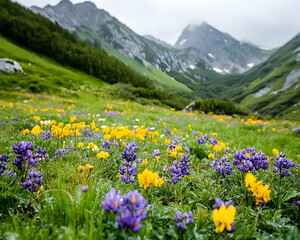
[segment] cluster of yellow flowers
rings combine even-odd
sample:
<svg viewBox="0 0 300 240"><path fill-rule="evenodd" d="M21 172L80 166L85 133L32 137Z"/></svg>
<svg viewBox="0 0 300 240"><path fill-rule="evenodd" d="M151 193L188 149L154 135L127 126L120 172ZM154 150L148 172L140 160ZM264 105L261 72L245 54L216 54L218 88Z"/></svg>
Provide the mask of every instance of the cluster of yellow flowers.
<svg viewBox="0 0 300 240"><path fill-rule="evenodd" d="M275 149L272 150L274 155L277 156L279 155L279 150Z"/></svg>
<svg viewBox="0 0 300 240"><path fill-rule="evenodd" d="M231 231L232 229L232 224L234 221L236 210L234 206L232 205L231 205L227 207L224 205L218 209L214 209L212 217L214 224L215 222L216 230L215 228L216 233L220 233L224 231L225 228L225 226L227 231Z"/></svg>
<svg viewBox="0 0 300 240"><path fill-rule="evenodd" d="M174 158L178 157L177 156L178 154L181 158L182 154L182 153L179 152L182 151L182 146L178 145L175 145L175 148L172 150L167 149L167 151L166 149L168 155Z"/></svg>
<svg viewBox="0 0 300 240"><path fill-rule="evenodd" d="M38 136L43 130L39 127L41 126L37 125L33 127L31 131L32 134L36 136Z"/></svg>
<svg viewBox="0 0 300 240"><path fill-rule="evenodd" d="M247 189L253 192L253 196L257 197L256 198L256 205L258 205L262 202L264 201L266 204L269 200L270 202L270 194L271 190L269 190L269 185L263 185L261 181L256 182L257 180L255 176L251 173L247 173L246 177L245 178L245 184Z"/></svg>
<svg viewBox="0 0 300 240"><path fill-rule="evenodd" d="M106 152L103 151L101 152L96 155L98 159L105 159L109 157L109 154Z"/></svg>
<svg viewBox="0 0 300 240"><path fill-rule="evenodd" d="M155 187L159 186L160 187L163 183L163 177L159 179L159 177L158 173L154 173L150 170L146 168L143 172L142 174L138 174L138 180L140 184L140 188L144 186L145 191L149 186L151 184L155 186Z"/></svg>
<svg viewBox="0 0 300 240"><path fill-rule="evenodd" d="M88 143L88 145L87 149L91 149L93 151L98 151L99 149L96 144L92 143L94 142L89 142L91 143Z"/></svg>
<svg viewBox="0 0 300 240"><path fill-rule="evenodd" d="M77 169L79 173L86 172L92 172L94 170L94 166L90 165L91 164L86 164L86 166L85 167L81 165L79 165Z"/></svg>
<svg viewBox="0 0 300 240"><path fill-rule="evenodd" d="M226 149L227 146L228 145L223 142L219 141L217 142L219 143L213 146L214 145L210 144L210 147L214 146L213 147L213 148L215 152L218 152L222 150L222 149Z"/></svg>

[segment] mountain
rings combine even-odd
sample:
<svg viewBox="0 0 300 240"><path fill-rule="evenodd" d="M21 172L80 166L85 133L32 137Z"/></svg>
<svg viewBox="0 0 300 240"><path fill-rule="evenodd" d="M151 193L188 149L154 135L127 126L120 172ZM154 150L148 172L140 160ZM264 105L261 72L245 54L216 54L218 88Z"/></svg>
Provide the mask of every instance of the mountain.
<svg viewBox="0 0 300 240"><path fill-rule="evenodd" d="M207 50L193 45L189 46L185 44L180 45L176 43L175 48L151 36L141 36L136 33L105 11L101 9L97 9L96 5L90 2L86 2L73 5L69 0L63 0L55 6L48 5L45 8L31 7L31 10L48 18L52 21L58 23L64 28L72 32L75 32L82 27L91 29L104 43L113 48L122 54L131 58L139 58L146 61L152 65L173 77L174 77L173 71L181 74L201 65L202 68L222 74L235 73L240 73L245 71L264 60L270 55L271 51L264 51L246 44L244 48L238 46L238 50L235 49L239 43L227 34L222 33L215 29L214 30L220 34L213 35L220 35L224 42L216 46L216 51L211 49ZM179 43L182 43L186 34L191 27L187 27L179 39ZM210 37L203 46L210 45ZM205 29L209 30L208 24L205 23L201 25L206 25ZM193 80L198 81L197 76L192 76ZM224 40L228 41L227 46ZM226 40L224 36L228 36ZM239 51L241 49L241 57Z"/></svg>
<svg viewBox="0 0 300 240"><path fill-rule="evenodd" d="M180 49L194 48L198 50L199 58L207 59L211 64L214 70L220 73L239 72L243 72L260 63L267 59L273 51L261 49L253 44L242 42L235 39L231 36L218 30L204 21L201 25L189 25L185 28L173 47Z"/></svg>
<svg viewBox="0 0 300 240"><path fill-rule="evenodd" d="M250 70L242 75L238 76L233 83L227 82L230 87L222 94L231 96L234 101L247 108L255 112L272 116L278 116L282 118L298 120L300 119L300 33L282 47L277 50L274 54L270 56L268 60L254 67Z"/></svg>
<svg viewBox="0 0 300 240"><path fill-rule="evenodd" d="M149 35L144 35L144 37L154 42L156 42L156 43L168 48L172 48L172 45L167 43L166 42L159 39L153 36L148 34Z"/></svg>
<svg viewBox="0 0 300 240"><path fill-rule="evenodd" d="M109 46L115 49L121 53L132 58L137 57L145 60L154 66L166 72L173 70L179 71L183 71L189 66L189 62L182 60L178 50L170 48L166 48L160 45L155 42L137 34L125 25L120 22L115 18L109 15L106 11L99 9L92 2L86 2L73 5L69 0L63 0L55 6L48 5L45 8L31 7L32 12L38 13L48 18L53 22L57 22L64 28L72 32L81 27L87 27L93 31L104 42Z"/></svg>

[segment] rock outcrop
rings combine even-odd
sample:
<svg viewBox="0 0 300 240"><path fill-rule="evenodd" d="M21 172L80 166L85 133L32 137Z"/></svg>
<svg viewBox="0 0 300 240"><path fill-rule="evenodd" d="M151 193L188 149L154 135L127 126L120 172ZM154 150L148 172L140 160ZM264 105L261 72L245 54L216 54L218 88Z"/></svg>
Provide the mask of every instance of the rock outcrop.
<svg viewBox="0 0 300 240"><path fill-rule="evenodd" d="M8 73L9 74L13 74L17 72L23 72L23 70L19 63L11 59L7 58L2 58L4 59L0 59L0 72Z"/></svg>

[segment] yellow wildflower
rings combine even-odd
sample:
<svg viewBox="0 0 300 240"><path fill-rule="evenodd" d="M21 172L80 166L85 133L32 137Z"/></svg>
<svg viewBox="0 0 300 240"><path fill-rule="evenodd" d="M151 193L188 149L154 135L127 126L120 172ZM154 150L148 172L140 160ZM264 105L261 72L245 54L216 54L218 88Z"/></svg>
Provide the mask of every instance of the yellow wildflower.
<svg viewBox="0 0 300 240"><path fill-rule="evenodd" d="M170 156L175 158L177 155L177 151L174 151L170 153Z"/></svg>
<svg viewBox="0 0 300 240"><path fill-rule="evenodd" d="M106 140L109 140L113 137L109 134L106 134L102 137Z"/></svg>
<svg viewBox="0 0 300 240"><path fill-rule="evenodd" d="M174 151L178 151L176 152L181 151L182 151L182 146L176 145Z"/></svg>
<svg viewBox="0 0 300 240"><path fill-rule="evenodd" d="M272 150L274 155L277 156L279 155L279 150L275 149Z"/></svg>
<svg viewBox="0 0 300 240"><path fill-rule="evenodd" d="M91 121L93 122L90 124L92 129L95 129L96 128L95 121Z"/></svg>
<svg viewBox="0 0 300 240"><path fill-rule="evenodd" d="M79 142L77 146L79 147L77 148L83 148L84 147L84 143L83 142Z"/></svg>
<svg viewBox="0 0 300 240"><path fill-rule="evenodd" d="M33 116L35 122L37 122L41 120L42 119L38 116Z"/></svg>
<svg viewBox="0 0 300 240"><path fill-rule="evenodd" d="M36 136L37 136L42 132L42 128L41 130L40 126L36 125L36 127L35 125L31 131L31 133L35 135Z"/></svg>
<svg viewBox="0 0 300 240"><path fill-rule="evenodd" d="M90 171L91 173L94 169L94 166L90 165L91 164L86 164L85 169L85 171Z"/></svg>
<svg viewBox="0 0 300 240"><path fill-rule="evenodd" d="M77 169L79 173L83 172L85 168L84 167L84 166L79 165Z"/></svg>
<svg viewBox="0 0 300 240"><path fill-rule="evenodd" d="M29 129L25 129L24 131L23 129L23 133L24 135L29 133L30 130Z"/></svg>
<svg viewBox="0 0 300 240"><path fill-rule="evenodd" d="M142 174L138 174L138 180L140 184L140 188L144 186L145 191L149 186L151 184L155 186L155 187L159 186L160 187L163 183L163 178L159 179L158 180L159 176L158 173L154 173L148 169L146 168L143 172Z"/></svg>
<svg viewBox="0 0 300 240"><path fill-rule="evenodd" d="M256 180L255 175L254 177L252 173L247 173L245 180L245 184L248 189L249 190L253 192L253 196L257 197L256 198L256 205L260 204L263 201L267 203L269 200L270 202L270 194L271 190L269 190L269 185L263 185L261 181L256 182Z"/></svg>
<svg viewBox="0 0 300 240"><path fill-rule="evenodd" d="M165 145L168 145L169 144L171 140L170 139L166 139L164 142Z"/></svg>
<svg viewBox="0 0 300 240"><path fill-rule="evenodd" d="M98 159L105 159L109 157L109 154L106 152L102 152L104 151L101 152L96 155Z"/></svg>
<svg viewBox="0 0 300 240"><path fill-rule="evenodd" d="M70 120L71 120L72 123L76 121L78 119L74 116L72 116Z"/></svg>
<svg viewBox="0 0 300 240"><path fill-rule="evenodd" d="M214 209L212 217L214 224L215 222L216 230L215 228L216 233L220 233L224 231L225 228L225 226L227 231L231 231L232 230L232 226L231 225L234 221L236 211L235 207L231 205L227 208L226 208L225 204L218 209Z"/></svg>
<svg viewBox="0 0 300 240"><path fill-rule="evenodd" d="M209 159L214 159L215 157L216 156L212 153L211 152L208 156Z"/></svg>
<svg viewBox="0 0 300 240"><path fill-rule="evenodd" d="M53 135L55 137L60 135L62 131L63 130L59 127L55 125L52 125L51 130L52 137Z"/></svg>

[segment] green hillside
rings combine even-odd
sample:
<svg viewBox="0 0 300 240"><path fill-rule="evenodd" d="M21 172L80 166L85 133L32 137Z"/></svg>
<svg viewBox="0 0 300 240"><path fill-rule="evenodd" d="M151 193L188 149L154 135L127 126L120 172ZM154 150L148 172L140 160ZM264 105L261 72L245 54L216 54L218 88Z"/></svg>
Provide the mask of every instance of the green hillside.
<svg viewBox="0 0 300 240"><path fill-rule="evenodd" d="M155 67L149 63L145 62L141 59L137 58L133 59L125 56L120 53L106 44L91 30L85 26L81 26L76 28L75 35L77 35L79 39L83 40L93 46L104 50L111 56L115 57L133 69L141 74L146 76L154 81L155 85L163 87L174 91L181 92L193 92L186 85L179 82L172 78L168 75Z"/></svg>
<svg viewBox="0 0 300 240"><path fill-rule="evenodd" d="M300 118L300 90L299 86L300 82L299 74L300 64L299 58L300 48L300 35L298 35L277 51L265 62L257 66L240 76L235 76L234 81L227 80L228 87L223 94L230 96L236 103L240 103L241 106L249 109L254 112L257 112L261 114L269 115L273 117L277 117L296 120ZM289 83L288 79L292 79L294 80Z"/></svg>

